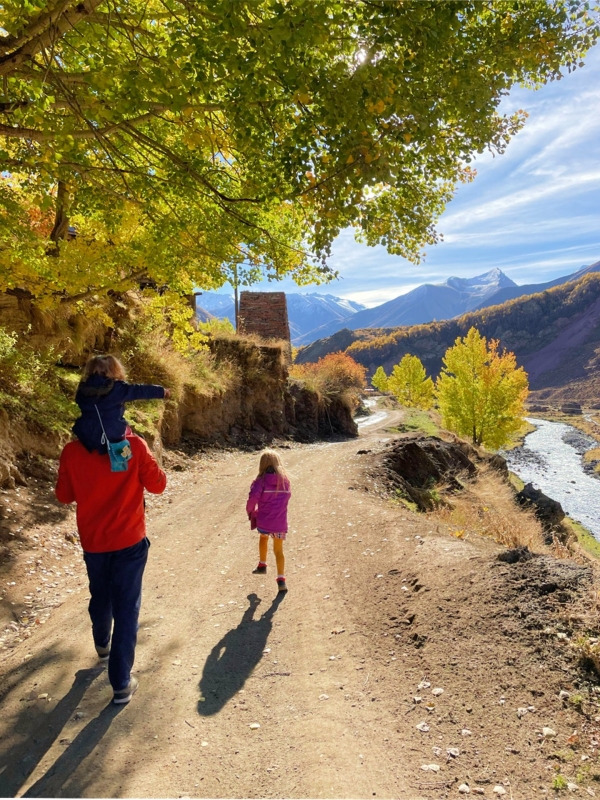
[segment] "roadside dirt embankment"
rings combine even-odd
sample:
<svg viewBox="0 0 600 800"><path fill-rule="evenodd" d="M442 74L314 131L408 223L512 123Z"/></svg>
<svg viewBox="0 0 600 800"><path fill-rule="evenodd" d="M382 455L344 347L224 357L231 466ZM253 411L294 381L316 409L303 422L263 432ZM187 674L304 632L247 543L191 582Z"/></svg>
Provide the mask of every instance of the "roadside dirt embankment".
<svg viewBox="0 0 600 800"><path fill-rule="evenodd" d="M39 309L28 294L17 291L0 295L0 335L4 336L0 353L0 489L27 484L28 467L48 469L69 437L69 430L78 412L73 402L81 368L91 354L113 352L123 360L132 382L161 383L171 389L172 399L166 403L132 404L128 415L133 429L147 438L160 457L163 443L173 447L189 436L197 444L225 444L240 443L261 446L277 437L307 442L334 435L356 436L357 429L352 417L353 407L343 395L323 398L299 382L288 380L287 344L222 333L207 335L203 351L182 354L172 345L169 326L152 316L146 297L132 292L96 303L84 312L66 304L49 312Z"/></svg>

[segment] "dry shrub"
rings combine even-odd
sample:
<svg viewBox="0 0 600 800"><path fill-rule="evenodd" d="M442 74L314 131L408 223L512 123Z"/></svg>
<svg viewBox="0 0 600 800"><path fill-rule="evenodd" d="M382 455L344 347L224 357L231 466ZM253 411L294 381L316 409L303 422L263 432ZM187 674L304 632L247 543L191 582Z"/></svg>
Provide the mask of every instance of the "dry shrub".
<svg viewBox="0 0 600 800"><path fill-rule="evenodd" d="M488 467L481 467L476 480L466 485L463 491L448 498L448 505L438 508L434 513L440 520L450 526L455 536L461 538L472 532L488 537L508 547L527 546L530 550L539 552L546 549L543 543L543 530L533 511L522 509L515 502L513 489L499 473Z"/></svg>
<svg viewBox="0 0 600 800"><path fill-rule="evenodd" d="M189 388L201 395L212 396L229 388L234 378L233 371L228 363L218 363L206 346L199 349L191 345L185 349L174 344L172 325L153 310L141 306L137 314L132 314L120 327L114 342L114 348L121 357L127 370L129 380L142 383L153 383L163 385L171 389L174 400L181 400L185 389Z"/></svg>
<svg viewBox="0 0 600 800"><path fill-rule="evenodd" d="M329 354L322 358L317 363L293 364L290 370L291 377L302 382L305 386L316 393L321 401L327 403L334 397L342 397L348 401L366 387L366 369L345 353L339 352Z"/></svg>

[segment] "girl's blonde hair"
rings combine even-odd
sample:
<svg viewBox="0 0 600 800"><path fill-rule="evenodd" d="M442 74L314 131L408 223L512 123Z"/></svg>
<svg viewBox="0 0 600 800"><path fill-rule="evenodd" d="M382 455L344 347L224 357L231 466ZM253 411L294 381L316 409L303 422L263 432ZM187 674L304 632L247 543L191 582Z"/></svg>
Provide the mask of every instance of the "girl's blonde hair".
<svg viewBox="0 0 600 800"><path fill-rule="evenodd" d="M91 375L99 375L110 379L126 381L126 376L125 369L120 361L114 356L109 354L102 356L95 356L89 359L84 369L83 380L87 380Z"/></svg>
<svg viewBox="0 0 600 800"><path fill-rule="evenodd" d="M272 468L278 477L277 482L277 490L283 489L288 478L288 476L284 468L282 460L280 456L275 450L267 449L262 452L259 464L258 478L262 477L270 467Z"/></svg>

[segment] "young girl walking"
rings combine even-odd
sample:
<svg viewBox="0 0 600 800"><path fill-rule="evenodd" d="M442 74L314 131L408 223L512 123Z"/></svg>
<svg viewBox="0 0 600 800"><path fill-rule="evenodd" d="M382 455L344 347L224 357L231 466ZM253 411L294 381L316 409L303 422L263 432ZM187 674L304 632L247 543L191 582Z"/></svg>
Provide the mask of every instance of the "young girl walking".
<svg viewBox="0 0 600 800"><path fill-rule="evenodd" d="M103 438L103 431L110 443L122 441L131 430L123 416L126 402L138 400L165 399L169 397L170 391L158 385L134 384L127 383L124 367L118 359L111 355L90 357L85 367L84 375L78 387L75 400L81 411L81 416L75 421L72 431L89 452L96 450L102 454L107 452L106 442Z"/></svg>
<svg viewBox="0 0 600 800"><path fill-rule="evenodd" d="M261 455L258 474L251 486L246 508L248 517L259 532L259 563L253 571L254 574L266 574L267 568L268 540L272 537L278 575L277 580L279 592L287 592L285 576L285 561L283 551L283 544L288 530L287 515L287 507L291 495L290 482L278 453L272 450L265 450Z"/></svg>

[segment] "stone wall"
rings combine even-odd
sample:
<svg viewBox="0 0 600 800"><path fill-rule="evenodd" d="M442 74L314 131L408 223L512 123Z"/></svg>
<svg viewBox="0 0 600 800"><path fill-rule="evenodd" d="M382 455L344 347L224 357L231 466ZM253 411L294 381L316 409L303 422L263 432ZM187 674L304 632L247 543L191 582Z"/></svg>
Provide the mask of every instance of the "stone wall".
<svg viewBox="0 0 600 800"><path fill-rule="evenodd" d="M240 334L256 334L265 339L280 339L290 342L290 334L288 318L286 297L284 292L258 292L242 291L240 295L239 316L239 322L238 326Z"/></svg>

